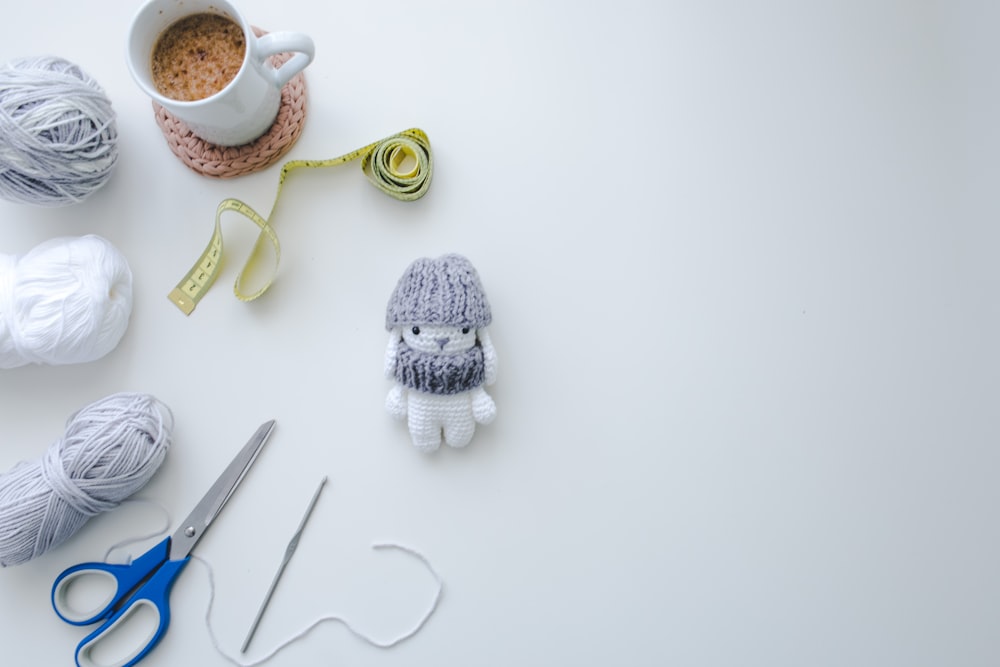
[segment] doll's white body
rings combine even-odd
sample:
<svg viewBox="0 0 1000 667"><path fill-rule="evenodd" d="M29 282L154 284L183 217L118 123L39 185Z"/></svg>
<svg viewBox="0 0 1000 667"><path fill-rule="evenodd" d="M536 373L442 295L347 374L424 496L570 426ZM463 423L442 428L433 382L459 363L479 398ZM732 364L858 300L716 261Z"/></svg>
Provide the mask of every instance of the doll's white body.
<svg viewBox="0 0 1000 667"><path fill-rule="evenodd" d="M407 386L397 381L387 395L386 407L390 414L400 419L406 419L413 443L419 450L430 451L438 449L443 439L451 447L463 447L469 444L474 434L476 423L488 424L497 416L495 403L482 385L463 391L445 394L434 393ZM492 384L496 378L496 355L486 329L473 330L469 327L415 326L392 331L387 345L385 370L387 377L395 377L401 342L424 356L454 357L470 351L478 345L482 352L484 384Z"/></svg>
<svg viewBox="0 0 1000 667"><path fill-rule="evenodd" d="M452 447L464 447L471 441L477 423L486 424L496 417L496 405L483 386L493 384L496 378L497 358L486 328L492 322L492 313L477 272L467 258L456 253L433 258L420 258L411 263L399 280L387 304L385 328L390 334L385 357L385 375L396 382L386 398L386 409L394 416L407 421L413 444L421 451L435 451L443 440Z"/></svg>

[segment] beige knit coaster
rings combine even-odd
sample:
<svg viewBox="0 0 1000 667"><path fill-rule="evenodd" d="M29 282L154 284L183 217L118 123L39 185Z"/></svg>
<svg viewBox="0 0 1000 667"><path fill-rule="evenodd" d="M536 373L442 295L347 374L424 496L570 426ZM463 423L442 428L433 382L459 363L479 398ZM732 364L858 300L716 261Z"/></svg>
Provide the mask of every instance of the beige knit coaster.
<svg viewBox="0 0 1000 667"><path fill-rule="evenodd" d="M270 129L262 136L250 143L238 146L220 146L208 142L196 136L186 125L157 103L153 103L156 122L161 129L171 151L187 166L198 173L206 176L225 179L252 173L265 168L281 158L295 143L302 131L306 113L306 90L304 74L300 72L282 88L279 112ZM291 58L291 54L279 54L270 59L276 68ZM264 32L254 27L259 37Z"/></svg>

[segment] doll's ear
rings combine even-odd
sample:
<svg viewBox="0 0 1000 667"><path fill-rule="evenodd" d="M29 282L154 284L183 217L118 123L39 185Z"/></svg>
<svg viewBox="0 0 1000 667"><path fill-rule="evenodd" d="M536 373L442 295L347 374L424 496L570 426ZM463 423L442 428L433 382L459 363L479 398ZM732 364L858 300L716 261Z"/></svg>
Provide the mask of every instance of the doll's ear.
<svg viewBox="0 0 1000 667"><path fill-rule="evenodd" d="M394 375L399 345L401 338L401 329L397 327L391 330L386 348L384 360L384 373L386 378L392 378Z"/></svg>
<svg viewBox="0 0 1000 667"><path fill-rule="evenodd" d="M487 385L491 385L496 381L497 367L497 356L487 328L484 327L477 330L477 335L483 352L485 371L485 381Z"/></svg>

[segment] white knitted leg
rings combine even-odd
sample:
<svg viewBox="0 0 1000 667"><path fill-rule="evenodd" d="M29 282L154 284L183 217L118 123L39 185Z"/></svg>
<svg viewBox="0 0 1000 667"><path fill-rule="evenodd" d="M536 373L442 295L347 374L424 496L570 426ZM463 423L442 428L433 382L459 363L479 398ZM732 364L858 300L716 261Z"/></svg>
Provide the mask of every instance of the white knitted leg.
<svg viewBox="0 0 1000 667"><path fill-rule="evenodd" d="M441 441L441 422L436 410L429 409L433 407L429 405L424 401L416 400L411 396L408 412L408 425L413 443L418 449L425 451L433 451L439 448Z"/></svg>
<svg viewBox="0 0 1000 667"><path fill-rule="evenodd" d="M454 396L448 410L444 411L442 415L444 437L447 444L453 447L464 447L470 443L475 431L475 422L473 418L468 393Z"/></svg>

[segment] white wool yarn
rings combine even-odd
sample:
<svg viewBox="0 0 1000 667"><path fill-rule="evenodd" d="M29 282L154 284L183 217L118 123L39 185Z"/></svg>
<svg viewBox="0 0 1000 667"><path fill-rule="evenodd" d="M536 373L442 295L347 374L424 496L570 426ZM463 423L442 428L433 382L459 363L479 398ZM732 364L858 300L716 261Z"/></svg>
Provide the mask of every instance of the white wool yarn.
<svg viewBox="0 0 1000 667"><path fill-rule="evenodd" d="M132 272L123 254L104 238L94 235L53 239L38 245L22 257L0 254L0 368L7 369L32 363L54 365L89 362L101 358L117 346L127 328L132 306Z"/></svg>
<svg viewBox="0 0 1000 667"><path fill-rule="evenodd" d="M160 467L172 441L173 419L169 408L153 396L137 393L118 393L92 403L69 418L63 437L53 443L40 460L18 464L0 477L0 567L20 564L39 556L74 535L91 517L114 508L144 486Z"/></svg>
<svg viewBox="0 0 1000 667"><path fill-rule="evenodd" d="M99 84L75 64L58 57L19 58L0 67L0 197L14 202L48 206L62 206L82 201L106 183L112 174L118 158L116 117L110 101Z"/></svg>

